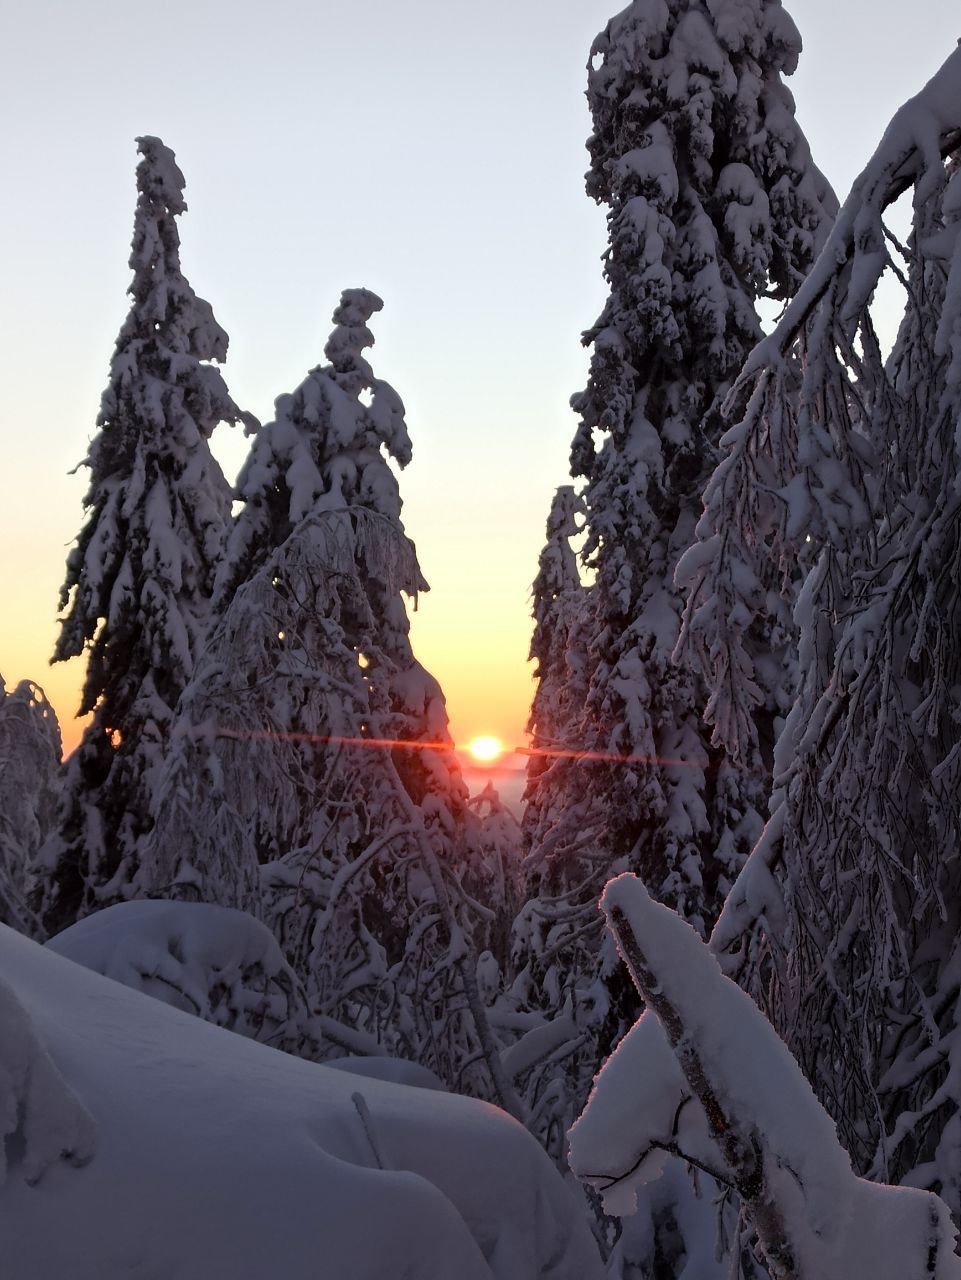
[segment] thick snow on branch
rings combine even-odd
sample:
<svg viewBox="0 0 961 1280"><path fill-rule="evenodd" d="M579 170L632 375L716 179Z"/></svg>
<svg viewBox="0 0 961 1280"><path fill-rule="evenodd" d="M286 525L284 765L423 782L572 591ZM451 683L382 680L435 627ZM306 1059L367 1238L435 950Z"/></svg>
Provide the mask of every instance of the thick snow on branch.
<svg viewBox="0 0 961 1280"><path fill-rule="evenodd" d="M607 886L602 904L619 947L649 1008L601 1073L591 1099L571 1135L571 1164L579 1177L597 1187L614 1213L631 1212L632 1191L660 1173L664 1149L679 1151L737 1188L757 1230L773 1276L802 1280L898 1280L926 1276L954 1280L961 1276L961 1261L953 1253L955 1231L946 1205L930 1192L876 1185L856 1178L831 1122L783 1042L748 996L720 973L717 962L690 926L669 909L653 901L638 878L623 875Z"/></svg>
<svg viewBox="0 0 961 1280"><path fill-rule="evenodd" d="M776 330L753 350L740 377L742 382L775 365L838 274L844 276L846 299L840 313L844 319L855 320L868 301L887 262L880 219L886 208L910 187L915 186L915 206L923 203L941 181L942 159L961 145L961 49L955 50L923 89L900 108L891 121L873 157L854 184L839 213L831 233L814 268L788 306Z"/></svg>

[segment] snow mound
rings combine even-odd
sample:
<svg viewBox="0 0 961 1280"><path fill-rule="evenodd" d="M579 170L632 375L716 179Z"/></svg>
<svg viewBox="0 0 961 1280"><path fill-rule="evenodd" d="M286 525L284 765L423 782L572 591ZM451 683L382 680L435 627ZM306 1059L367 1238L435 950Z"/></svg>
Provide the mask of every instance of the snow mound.
<svg viewBox="0 0 961 1280"><path fill-rule="evenodd" d="M550 1161L524 1129L495 1107L466 1098L328 1070L216 1027L95 974L5 928L0 928L0 968L62 1077L98 1121L97 1155L79 1172L53 1165L35 1188L10 1178L0 1190L0 1222L4 1280L112 1280L200 1280L229 1275L232 1280L334 1280L451 1280L592 1280L602 1272L590 1232ZM0 1065L15 1041L0 1023Z"/></svg>
<svg viewBox="0 0 961 1280"><path fill-rule="evenodd" d="M80 965L217 1025L283 1049L296 1050L302 1040L306 1011L295 976L272 934L264 925L243 911L203 903L144 900L117 904L80 920L47 942L46 947Z"/></svg>

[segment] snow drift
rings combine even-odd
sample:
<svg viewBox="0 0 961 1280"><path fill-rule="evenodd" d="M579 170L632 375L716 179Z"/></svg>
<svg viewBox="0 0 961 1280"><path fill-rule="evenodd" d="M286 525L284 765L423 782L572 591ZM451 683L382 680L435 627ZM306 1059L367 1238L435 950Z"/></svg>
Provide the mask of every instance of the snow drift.
<svg viewBox="0 0 961 1280"><path fill-rule="evenodd" d="M219 1028L93 973L3 927L0 931L0 970L6 984L0 1051L0 1107L7 1116L16 1106L16 1129L4 1137L7 1178L0 1191L0 1252L4 1280L111 1280L201 1280L226 1274L237 1280L406 1277L421 1280L589 1280L601 1271L589 1231L551 1163L523 1128L497 1109L474 1100L327 1070ZM40 1163L30 1161L29 1123L41 1132L48 1123ZM80 1169L57 1158L61 1151L89 1161ZM21 1083L8 1088L11 1061ZM44 1088L29 1095L30 1077Z"/></svg>

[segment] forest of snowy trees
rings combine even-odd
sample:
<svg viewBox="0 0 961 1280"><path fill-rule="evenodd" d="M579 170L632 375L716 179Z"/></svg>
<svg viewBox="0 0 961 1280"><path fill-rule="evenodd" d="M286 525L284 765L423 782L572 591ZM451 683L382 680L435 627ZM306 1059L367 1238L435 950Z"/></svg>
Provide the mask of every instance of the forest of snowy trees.
<svg viewBox="0 0 961 1280"><path fill-rule="evenodd" d="M0 1274L16 1279L148 1275L251 1275L588 1280L961 1280L961 492L961 49L897 113L841 206L810 153L786 82L802 54L799 33L778 0L634 0L595 39L588 60L588 195L607 211L606 304L582 338L591 355L587 386L575 395L569 482L556 489L533 582L531 746L521 822L492 789L471 798L451 739L443 690L413 652L407 611L428 586L402 519L402 473L413 451L402 398L369 359L382 300L367 288L344 288L321 359L261 424L233 400L224 378L228 337L180 267L185 180L168 145L139 137L129 300L89 450L83 524L67 560L54 662L85 656L82 743L64 761L55 713L37 684L0 685L0 1018ZM176 1254L135 1207L192 1161L191 1128L203 1155L183 1197L156 1201L185 1252ZM243 426L250 453L231 486L209 447L224 423ZM891 349L879 337L874 298L883 280L897 291L901 320ZM279 1217L266 1229L245 1181L273 1178ZM145 1183L136 1163L170 1126L180 1135ZM102 1207L130 1179L127 1226L114 1234ZM911 203L911 235L902 243L887 218L901 196ZM333 1197L314 1221L304 1186ZM227 1188L204 1209L204 1177Z"/></svg>

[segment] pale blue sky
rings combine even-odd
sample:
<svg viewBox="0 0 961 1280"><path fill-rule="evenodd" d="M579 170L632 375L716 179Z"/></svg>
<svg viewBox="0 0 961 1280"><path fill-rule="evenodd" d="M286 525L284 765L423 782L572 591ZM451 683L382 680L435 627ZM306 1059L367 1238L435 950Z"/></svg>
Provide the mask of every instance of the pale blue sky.
<svg viewBox="0 0 961 1280"><path fill-rule="evenodd" d="M582 88L590 41L615 8L598 0L494 0L474 5L429 0L170 1L160 7L110 0L0 0L0 147L6 191L0 209L0 380L5 448L0 477L0 669L9 681L30 674L48 683L67 714L77 674L51 677L45 668L65 547L80 526L83 478L64 474L84 453L125 302L137 133L156 133L175 150L187 180L188 213L182 218L183 267L232 337L226 376L235 399L261 416L321 358L331 312L342 287L364 285L385 297L372 361L406 401L416 459L404 477L405 517L433 588L414 627L419 652L448 688L455 728L461 738L488 729L519 739L526 714L527 600L551 490L564 480L573 421L566 402L583 381L586 359L577 340L602 305L603 217L582 192L589 124ZM900 4L863 0L800 0L789 6L807 45L793 88L816 158L843 197L895 108L937 68L961 34L956 5L940 0ZM222 430L219 450L233 471L244 447Z"/></svg>

